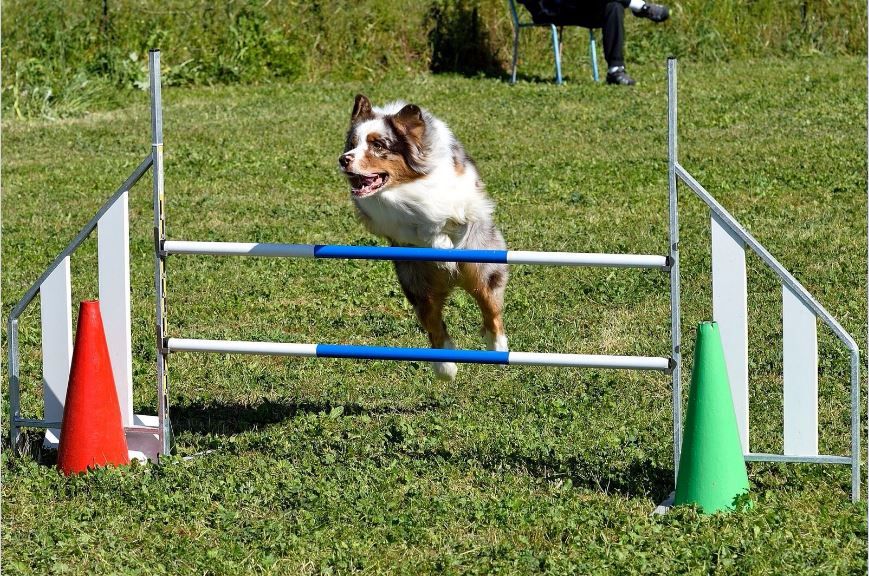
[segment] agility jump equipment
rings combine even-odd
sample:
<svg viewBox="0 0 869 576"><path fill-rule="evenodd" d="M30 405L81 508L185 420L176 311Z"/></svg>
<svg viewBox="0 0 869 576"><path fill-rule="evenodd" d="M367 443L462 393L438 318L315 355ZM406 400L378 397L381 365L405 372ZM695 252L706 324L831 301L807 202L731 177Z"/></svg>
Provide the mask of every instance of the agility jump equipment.
<svg viewBox="0 0 869 576"><path fill-rule="evenodd" d="M167 357L174 352L206 352L340 358L578 367L661 371L672 375L672 414L674 465L678 469L682 431L678 184L684 184L706 204L711 213L713 317L719 323L745 461L851 464L852 500L860 499L859 350L853 338L765 248L733 218L677 160L677 71L675 58L668 61L669 243L667 255L648 255L551 252L183 241L166 239L162 115L159 50L149 53L152 146L149 154L16 304L8 320L10 386L10 432L12 446L17 447L22 428L47 428L46 443L56 443L62 415L72 349L70 256L96 228L98 235L99 294L122 416L132 454L153 459L170 451ZM488 351L169 338L166 320L166 261L169 256L188 254L295 258L493 262L513 264L657 269L670 275L671 356L657 357ZM747 296L745 252L749 247L781 281L783 304L784 453L752 453L749 442ZM129 190L150 169L153 176L157 416L134 415L132 409L128 198ZM818 454L818 383L817 320L826 324L850 352L851 455ZM25 418L20 413L19 318L38 292L41 306L44 408L43 418Z"/></svg>

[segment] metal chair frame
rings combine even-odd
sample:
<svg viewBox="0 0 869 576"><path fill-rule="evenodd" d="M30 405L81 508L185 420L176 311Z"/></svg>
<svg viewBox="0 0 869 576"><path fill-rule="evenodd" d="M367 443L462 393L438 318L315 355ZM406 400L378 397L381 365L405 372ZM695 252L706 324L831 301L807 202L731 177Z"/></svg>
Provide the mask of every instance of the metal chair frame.
<svg viewBox="0 0 869 576"><path fill-rule="evenodd" d="M516 80L518 57L519 33L522 28L542 27L549 26L551 30L552 39L555 63L555 78L556 84L562 84L563 80L561 66L561 47L559 41L559 27L554 24L539 24L532 22L520 21L515 2L515 0L508 0L508 4L510 9L514 31L511 84L515 84ZM596 46L596 42L593 30L589 28L589 47L592 70L592 77L595 82L599 82L599 74L597 62Z"/></svg>

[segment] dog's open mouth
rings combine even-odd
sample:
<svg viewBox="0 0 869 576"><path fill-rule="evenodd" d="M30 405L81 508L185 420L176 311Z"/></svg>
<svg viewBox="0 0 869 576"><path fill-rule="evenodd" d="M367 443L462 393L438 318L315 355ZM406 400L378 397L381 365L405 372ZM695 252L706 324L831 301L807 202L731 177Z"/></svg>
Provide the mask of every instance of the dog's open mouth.
<svg viewBox="0 0 869 576"><path fill-rule="evenodd" d="M389 176L385 173L378 173L370 175L356 174L352 172L347 174L351 187L351 192L354 197L360 198L368 196L375 193L387 183Z"/></svg>

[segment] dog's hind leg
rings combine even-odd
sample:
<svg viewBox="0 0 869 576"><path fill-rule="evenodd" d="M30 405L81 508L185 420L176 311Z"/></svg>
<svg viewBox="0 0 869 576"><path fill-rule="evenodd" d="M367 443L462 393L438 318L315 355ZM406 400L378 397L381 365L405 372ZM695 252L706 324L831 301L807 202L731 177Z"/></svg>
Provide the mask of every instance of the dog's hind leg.
<svg viewBox="0 0 869 576"><path fill-rule="evenodd" d="M481 333L488 350L508 351L508 342L502 316L504 296L508 275L506 265L480 264L465 264L462 268L463 287L475 300L481 312L483 323Z"/></svg>
<svg viewBox="0 0 869 576"><path fill-rule="evenodd" d="M454 349L454 345L448 334L443 318L443 309L452 287L449 272L429 262L414 262L396 261L394 265L401 285L407 299L414 307L419 323L426 332L433 348ZM443 380L453 380L457 371L457 365L451 362L432 362L431 366L437 378Z"/></svg>
<svg viewBox="0 0 869 576"><path fill-rule="evenodd" d="M473 294L482 314L483 324L481 333L488 350L504 351L508 351L508 342L502 316L503 301L499 294L493 291L487 289L483 289Z"/></svg>

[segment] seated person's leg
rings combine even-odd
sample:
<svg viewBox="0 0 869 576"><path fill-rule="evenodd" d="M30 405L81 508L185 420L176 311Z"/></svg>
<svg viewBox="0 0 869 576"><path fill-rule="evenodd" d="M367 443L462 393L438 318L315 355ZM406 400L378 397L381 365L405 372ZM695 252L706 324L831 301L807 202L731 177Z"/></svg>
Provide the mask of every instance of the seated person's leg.
<svg viewBox="0 0 869 576"><path fill-rule="evenodd" d="M642 0L628 0L627 5L635 16L652 20L654 22L662 22L668 19L669 15L669 10L666 6L658 4L652 4L646 3Z"/></svg>
<svg viewBox="0 0 869 576"><path fill-rule="evenodd" d="M608 67L606 80L608 84L633 85L634 81L625 71L623 50L624 42L624 17L625 1L609 1L604 7L604 20L602 29L604 52Z"/></svg>
<svg viewBox="0 0 869 576"><path fill-rule="evenodd" d="M626 8L630 8L633 14L638 17L647 18L655 22L662 22L668 19L669 15L669 10L666 6L658 4L651 4L647 3L643 0L616 0Z"/></svg>
<svg viewBox="0 0 869 576"><path fill-rule="evenodd" d="M632 85L636 83L625 71L623 51L625 33L624 32L624 9L629 7L635 16L647 18L656 22L661 22L667 19L670 13L666 6L646 3L641 0L613 0L606 3L603 10L603 33L604 53L608 65L607 84Z"/></svg>

